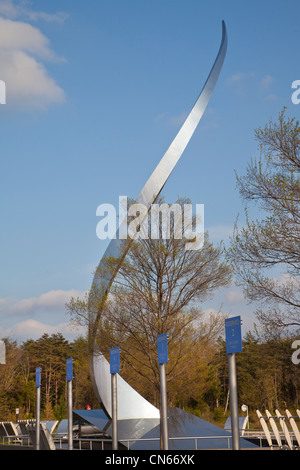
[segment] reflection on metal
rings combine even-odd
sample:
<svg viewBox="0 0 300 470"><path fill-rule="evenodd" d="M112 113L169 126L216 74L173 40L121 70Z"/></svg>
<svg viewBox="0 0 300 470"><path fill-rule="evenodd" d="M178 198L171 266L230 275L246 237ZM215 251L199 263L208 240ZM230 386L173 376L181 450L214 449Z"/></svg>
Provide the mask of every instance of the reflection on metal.
<svg viewBox="0 0 300 470"><path fill-rule="evenodd" d="M168 408L169 445L169 450L178 450L207 449L227 449L232 447L232 438L231 433L205 420L177 408ZM130 445L131 450L150 450L154 449L159 450L160 446L159 438L160 434L160 426L158 425L150 431L143 434L142 439L158 438L156 441L138 441ZM240 438L241 449L252 448L257 448L257 446L243 438ZM123 443L126 444L125 437Z"/></svg>
<svg viewBox="0 0 300 470"><path fill-rule="evenodd" d="M169 447L168 434L168 425L167 398L166 375L166 365L167 364L163 363L159 365L160 383L160 393L161 399L160 398L161 407L161 421L162 443L162 449L167 451Z"/></svg>
<svg viewBox="0 0 300 470"><path fill-rule="evenodd" d="M232 440L231 433L221 428L191 414L177 408L168 408L169 444L169 450L216 449L230 449ZM118 440L126 447L133 450L160 450L160 419L147 419L131 419L118 421ZM110 437L112 436L112 421L110 420L101 428L102 420L97 417L98 413L100 414L103 410L90 410L94 413L84 411L73 411L84 418L88 423L98 427L98 429ZM256 448L258 447L254 444L241 437L241 448Z"/></svg>
<svg viewBox="0 0 300 470"><path fill-rule="evenodd" d="M73 410L74 416L74 421L76 422L81 421L80 427L79 424L74 425L74 431L77 431L78 434L87 435L97 434L100 429L103 434L107 425L108 425L110 421L106 414L103 410L95 409L85 409L81 410ZM66 429L62 428L57 430L55 437L61 434L66 433Z"/></svg>
<svg viewBox="0 0 300 470"><path fill-rule="evenodd" d="M239 424L238 407L237 377L236 366L235 353L231 354L228 354L228 362L229 378L230 400L231 418L232 440L233 450L239 450L240 448Z"/></svg>
<svg viewBox="0 0 300 470"><path fill-rule="evenodd" d="M239 429L241 437L245 433L247 424L248 424L248 416L239 416L238 421L239 419ZM231 431L231 417L228 417L225 423L224 428L225 430L230 431Z"/></svg>
<svg viewBox="0 0 300 470"><path fill-rule="evenodd" d="M91 376L96 394L109 416L111 416L111 398L110 370L108 362L97 348L96 341L97 330L104 304L113 282L131 244L126 245L126 251L122 249L122 242L119 238L119 233L122 229L122 222L115 238L111 240L99 264L92 284L91 295L96 291L101 300L100 307L95 315L90 315L89 331L90 365ZM167 180L190 140L203 114L211 96L223 64L227 47L227 34L225 24L223 20L222 25L222 39L219 51L213 66L200 95L181 128L165 154L157 166L141 191L136 202L144 204L149 209L159 195ZM118 413L119 419L142 418L159 418L159 410L154 407L118 376ZM105 260L111 257L119 259L118 267L112 272L105 272Z"/></svg>
<svg viewBox="0 0 300 470"><path fill-rule="evenodd" d="M159 410L146 400L137 392L117 373L117 385L118 395L117 400L118 416L118 420L133 418L159 418ZM109 416L112 417L111 392L111 384L110 367L108 361L101 355L96 352L93 358L94 386L100 400Z"/></svg>

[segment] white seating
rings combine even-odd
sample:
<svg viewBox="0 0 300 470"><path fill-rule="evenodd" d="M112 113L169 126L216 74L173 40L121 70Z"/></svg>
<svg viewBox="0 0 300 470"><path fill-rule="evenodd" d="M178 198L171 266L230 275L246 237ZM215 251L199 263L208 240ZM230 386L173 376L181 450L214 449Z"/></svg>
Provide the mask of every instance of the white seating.
<svg viewBox="0 0 300 470"><path fill-rule="evenodd" d="M299 430L294 418L289 411L289 410L285 409L286 413L292 428L296 439L299 447L300 447L300 435ZM297 411L299 411L298 409Z"/></svg>
<svg viewBox="0 0 300 470"><path fill-rule="evenodd" d="M296 449L300 448L300 433L297 425L295 419L300 418L300 411L296 409L297 417L292 416L288 409L285 410L286 416L282 415L279 410L275 409L275 416L272 416L269 410L265 410L266 416L263 416L259 410L256 410L256 412L268 443L271 448L275 448L277 446L273 444L273 439L276 439L277 445L280 449L286 448L291 449ZM292 430L288 429L287 422L291 425ZM280 425L281 431L278 428L277 423ZM268 424L270 425L271 429L270 431Z"/></svg>
<svg viewBox="0 0 300 470"><path fill-rule="evenodd" d="M290 435L289 431L285 422L285 419L277 409L275 411L276 415L279 420L280 425L285 437L287 444L290 449L293 449L293 444Z"/></svg>

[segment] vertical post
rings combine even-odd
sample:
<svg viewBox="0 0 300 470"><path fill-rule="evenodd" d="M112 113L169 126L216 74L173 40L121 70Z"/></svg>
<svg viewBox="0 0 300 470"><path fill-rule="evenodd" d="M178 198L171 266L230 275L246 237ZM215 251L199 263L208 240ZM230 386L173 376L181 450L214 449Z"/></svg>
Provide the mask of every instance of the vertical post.
<svg viewBox="0 0 300 470"><path fill-rule="evenodd" d="M115 373L111 374L111 389L112 411L112 449L114 450L118 450L118 440L117 419L117 375L118 374Z"/></svg>
<svg viewBox="0 0 300 470"><path fill-rule="evenodd" d="M111 395L112 417L112 450L118 450L118 437L117 422L118 418L117 401L117 374L120 369L120 356L119 347L110 349L110 362L111 384Z"/></svg>
<svg viewBox="0 0 300 470"><path fill-rule="evenodd" d="M233 450L240 450L240 442L239 423L238 404L237 383L236 366L235 353L228 354L229 379L230 395L231 424L232 434L232 446Z"/></svg>
<svg viewBox="0 0 300 470"><path fill-rule="evenodd" d="M157 348L159 368L160 380L160 389L161 405L160 409L161 415L160 419L161 423L161 429L163 450L168 450L168 438L167 405L167 398L166 375L166 364L168 360L167 334L165 333L157 336Z"/></svg>
<svg viewBox="0 0 300 470"><path fill-rule="evenodd" d="M36 371L36 450L40 450L40 418L41 398L41 368L37 366Z"/></svg>
<svg viewBox="0 0 300 470"><path fill-rule="evenodd" d="M68 413L68 450L72 450L73 448L73 407L72 392L73 370L73 360L74 359L70 358L66 360L66 365L67 387L67 391Z"/></svg>
<svg viewBox="0 0 300 470"><path fill-rule="evenodd" d="M167 411L167 400L166 377L166 370L165 363L159 364L160 384L161 407L161 422L162 436L163 450L168 450L168 434Z"/></svg>
<svg viewBox="0 0 300 470"><path fill-rule="evenodd" d="M240 450L240 438L239 425L238 404L237 381L236 366L235 353L242 351L241 319L240 316L225 319L226 348L226 351L228 355L229 388L230 392L231 427L232 433L232 450Z"/></svg>

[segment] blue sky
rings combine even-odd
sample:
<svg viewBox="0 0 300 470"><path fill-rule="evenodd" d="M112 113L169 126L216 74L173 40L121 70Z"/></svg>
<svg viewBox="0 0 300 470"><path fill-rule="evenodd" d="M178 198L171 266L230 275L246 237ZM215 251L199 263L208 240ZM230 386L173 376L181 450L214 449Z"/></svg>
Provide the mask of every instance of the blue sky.
<svg viewBox="0 0 300 470"><path fill-rule="evenodd" d="M215 59L221 41L221 20L225 20L228 32L228 47L225 62L212 98L195 134L164 188L165 199L172 203L180 196L189 197L192 202L205 205L205 228L209 230L212 240L229 239L237 213L243 214L243 207L235 186L235 170L242 175L250 158L258 155L253 129L266 124L271 117L275 118L285 105L289 115L300 117L300 108L291 101L293 81L299 79L300 4L297 0L271 1L127 0L53 0L46 2L34 1L0 0L0 79L6 82L6 105L0 105L1 138L0 143L1 168L0 205L0 337L9 336L20 341L60 330L68 340L79 334L70 330L64 306L71 295L80 295L90 288L93 273L108 243L96 237L96 207L104 202L117 205L119 195L136 196L172 141L199 94ZM217 309L223 303L223 312L244 317L244 329L252 325L254 305L248 305L239 289L233 285L220 293L204 307Z"/></svg>

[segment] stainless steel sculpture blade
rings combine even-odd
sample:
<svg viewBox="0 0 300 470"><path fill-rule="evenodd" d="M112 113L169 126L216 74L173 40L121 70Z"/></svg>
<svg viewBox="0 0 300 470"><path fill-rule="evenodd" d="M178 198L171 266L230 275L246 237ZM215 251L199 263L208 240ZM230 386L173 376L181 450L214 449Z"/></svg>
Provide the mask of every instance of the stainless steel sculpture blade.
<svg viewBox="0 0 300 470"><path fill-rule="evenodd" d="M96 312L90 313L89 326L90 370L95 392L110 417L111 415L110 374L109 363L97 348L96 341L97 330L101 315L108 293L131 244L126 244L126 251L122 250L122 245L124 241L119 239L119 228L115 238L111 240L100 262L94 277L90 297L92 303L91 297L96 292L101 301ZM145 205L149 209L159 195L167 180L186 147L194 132L205 110L213 91L223 64L227 47L227 34L225 24L223 20L222 25L222 36L221 45L216 59L204 86L196 102L178 133L139 194L136 201ZM118 419L149 418L159 418L159 410L149 403L118 375ZM118 265L112 272L105 269L105 261L111 257L118 259Z"/></svg>

